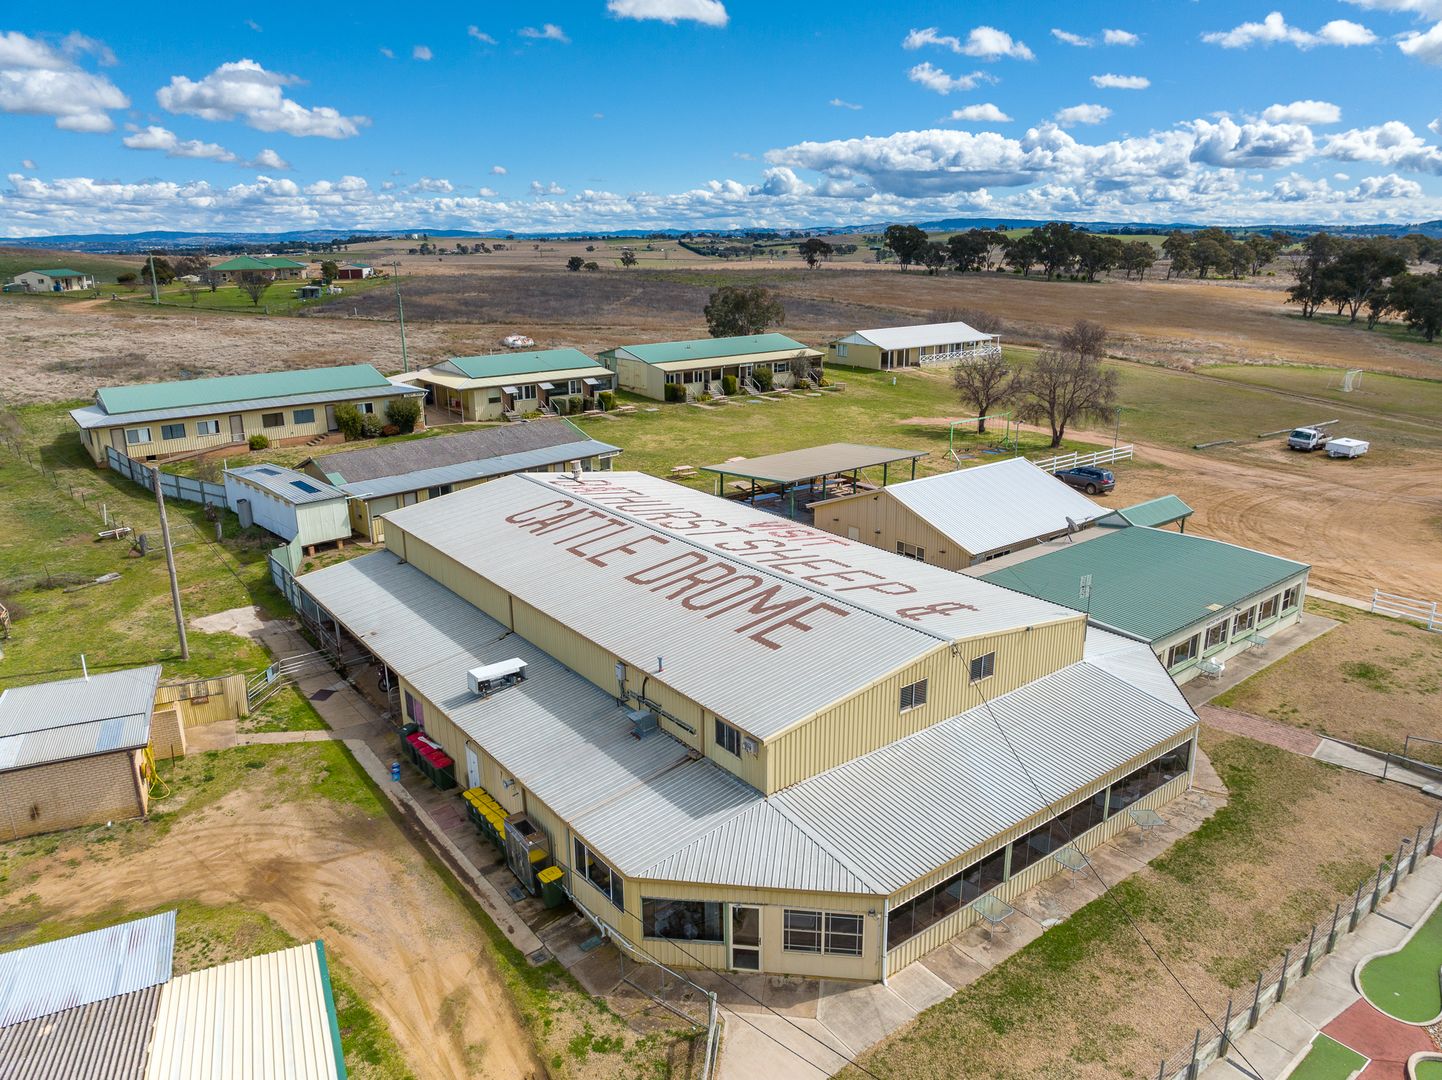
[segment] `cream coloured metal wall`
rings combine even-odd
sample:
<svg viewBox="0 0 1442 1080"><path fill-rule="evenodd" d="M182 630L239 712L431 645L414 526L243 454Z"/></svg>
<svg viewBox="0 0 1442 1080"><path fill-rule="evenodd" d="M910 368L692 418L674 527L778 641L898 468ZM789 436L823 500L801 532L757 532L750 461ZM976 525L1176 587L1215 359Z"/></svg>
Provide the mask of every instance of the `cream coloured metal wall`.
<svg viewBox="0 0 1442 1080"><path fill-rule="evenodd" d="M864 369L880 370L882 350L877 346L848 343L842 344L833 342L827 347L827 364L838 365Z"/></svg>
<svg viewBox="0 0 1442 1080"><path fill-rule="evenodd" d="M973 554L951 540L881 488L874 493L843 497L814 504L814 524L819 529L895 553L899 542L925 549L925 562L956 572L971 565Z"/></svg>

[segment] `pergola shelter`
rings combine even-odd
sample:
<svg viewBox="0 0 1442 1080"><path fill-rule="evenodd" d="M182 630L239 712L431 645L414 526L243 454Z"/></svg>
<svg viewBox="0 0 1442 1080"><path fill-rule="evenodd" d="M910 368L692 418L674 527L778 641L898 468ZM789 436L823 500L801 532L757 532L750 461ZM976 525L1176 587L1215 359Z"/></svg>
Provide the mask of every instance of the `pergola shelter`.
<svg viewBox="0 0 1442 1080"><path fill-rule="evenodd" d="M807 504L859 490L871 490L873 486L861 477L863 470L879 466L882 470L882 488L890 481L890 464L910 462L909 478L915 480L917 460L927 455L925 451L847 443L833 443L786 452L706 466L701 471L716 474L716 495L724 497L727 476L750 482L748 492L743 482L740 498L756 507L784 513L795 521L800 513L810 516ZM798 507L797 492L802 496Z"/></svg>

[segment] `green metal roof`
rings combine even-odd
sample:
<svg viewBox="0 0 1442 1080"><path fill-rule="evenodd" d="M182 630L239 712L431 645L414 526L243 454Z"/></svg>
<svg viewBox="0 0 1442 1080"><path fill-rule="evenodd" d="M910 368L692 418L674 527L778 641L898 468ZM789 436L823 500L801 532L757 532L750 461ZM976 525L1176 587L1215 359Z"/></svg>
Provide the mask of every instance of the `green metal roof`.
<svg viewBox="0 0 1442 1080"><path fill-rule="evenodd" d="M1133 526L1158 527L1186 519L1194 513L1193 509L1180 498L1172 493L1161 497L1116 511L1126 521Z"/></svg>
<svg viewBox="0 0 1442 1080"><path fill-rule="evenodd" d="M393 385L370 364L353 364L342 366L103 388L97 391L97 402L108 414L115 415L147 410L166 409L234 402L373 387L388 390Z"/></svg>
<svg viewBox="0 0 1442 1080"><path fill-rule="evenodd" d="M1307 565L1203 537L1143 527L1122 527L982 576L985 581L1078 610L1089 610L1079 594L1081 576L1092 575L1089 615L1102 624L1154 642L1308 570Z"/></svg>
<svg viewBox="0 0 1442 1080"><path fill-rule="evenodd" d="M223 261L210 269L220 271L255 270L269 270L291 268L304 268L306 264L282 257L269 257L261 258L243 255Z"/></svg>
<svg viewBox="0 0 1442 1080"><path fill-rule="evenodd" d="M91 275L69 269L62 268L58 269L52 269L32 271L52 278L61 277L86 277Z"/></svg>
<svg viewBox="0 0 1442 1080"><path fill-rule="evenodd" d="M648 364L660 364L698 359L723 358L759 353L769 353L801 350L814 351L805 345L778 332L737 337L709 338L670 342L622 346L617 350Z"/></svg>
<svg viewBox="0 0 1442 1080"><path fill-rule="evenodd" d="M606 370L590 357L573 347L537 351L451 358L436 367L453 369L466 377L475 379L514 376L532 373L593 368L599 370Z"/></svg>

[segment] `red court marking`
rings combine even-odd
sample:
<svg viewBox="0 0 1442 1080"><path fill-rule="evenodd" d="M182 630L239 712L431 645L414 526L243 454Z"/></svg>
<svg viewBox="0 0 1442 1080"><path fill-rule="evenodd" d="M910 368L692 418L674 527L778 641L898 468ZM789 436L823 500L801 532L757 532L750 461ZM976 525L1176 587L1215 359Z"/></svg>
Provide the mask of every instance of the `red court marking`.
<svg viewBox="0 0 1442 1080"><path fill-rule="evenodd" d="M1378 1011L1364 1000L1359 1000L1322 1029L1323 1033L1373 1060L1361 1073L1362 1080L1406 1080L1406 1061L1414 1053L1424 1050L1436 1050L1435 1045L1422 1028L1402 1023Z"/></svg>

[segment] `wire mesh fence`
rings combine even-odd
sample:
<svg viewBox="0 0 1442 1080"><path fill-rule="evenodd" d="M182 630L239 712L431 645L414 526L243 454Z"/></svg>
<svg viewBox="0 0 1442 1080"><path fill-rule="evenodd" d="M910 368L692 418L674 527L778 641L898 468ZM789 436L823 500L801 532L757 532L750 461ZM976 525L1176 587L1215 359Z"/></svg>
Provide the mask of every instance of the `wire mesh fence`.
<svg viewBox="0 0 1442 1080"><path fill-rule="evenodd" d="M1229 999L1221 1016L1211 1019L1211 1030L1197 1029L1187 1041L1161 1058L1155 1074L1158 1080L1195 1080L1208 1065L1225 1056L1235 1040L1256 1026L1269 1007L1284 1000L1290 988L1309 975L1317 962L1334 951L1341 939L1355 930L1401 882L1414 872L1436 845L1442 828L1442 810L1430 822L1418 826L1414 836L1400 838L1397 850L1381 861L1376 871L1361 882L1349 896L1338 902L1330 916L1313 925L1305 942L1298 942L1259 971L1247 994Z"/></svg>

